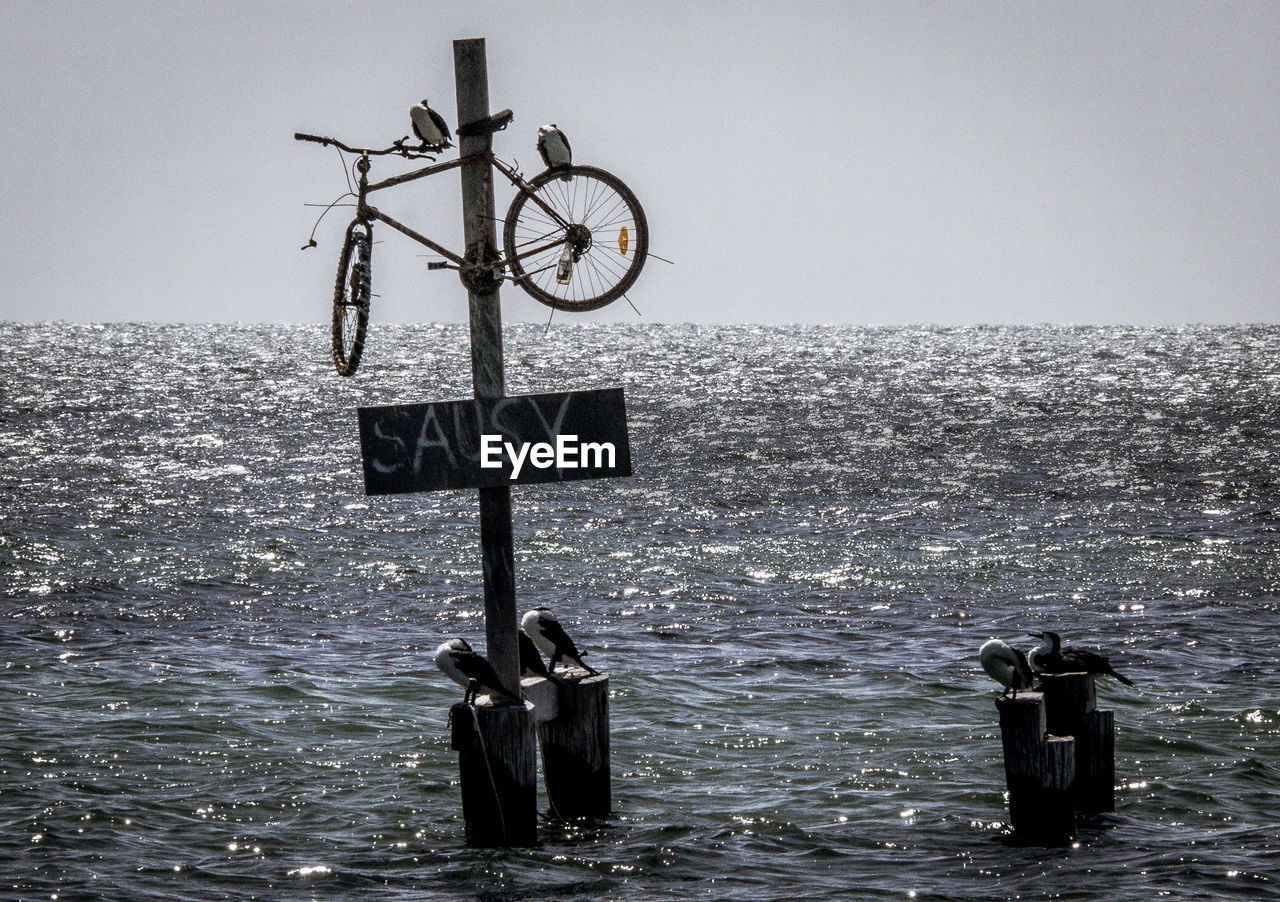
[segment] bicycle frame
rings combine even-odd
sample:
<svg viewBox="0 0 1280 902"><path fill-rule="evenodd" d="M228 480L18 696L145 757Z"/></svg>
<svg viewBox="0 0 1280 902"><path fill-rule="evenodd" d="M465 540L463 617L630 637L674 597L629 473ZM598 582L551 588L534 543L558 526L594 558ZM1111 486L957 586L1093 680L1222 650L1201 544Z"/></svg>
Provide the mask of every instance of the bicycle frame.
<svg viewBox="0 0 1280 902"><path fill-rule="evenodd" d="M368 154L363 154L357 164L359 175L357 203L357 218L364 221L378 220L442 256L460 269L471 268L474 264L382 212L367 202L367 195L382 189L399 185L471 163L484 163L496 169L520 192L526 195L563 228L567 231L571 225L553 208L546 204L517 172L491 153L475 154L398 175L370 184L367 177L369 166ZM564 243L565 239L561 238L529 249L516 257L521 258L540 253ZM501 257L488 265L505 267L508 259Z"/></svg>
<svg viewBox="0 0 1280 902"><path fill-rule="evenodd" d="M334 286L331 336L334 364L340 376L353 376L359 363L369 318L373 221L380 221L443 258L427 263L427 270L454 269L473 296L493 293L501 281L510 281L537 301L557 310L578 312L598 309L624 295L644 265L649 240L644 212L631 190L618 177L596 166L565 164L539 173L526 180L514 166L496 158L489 148L438 164L433 156L442 146L406 147L407 137L381 149L349 146L333 138L298 132L294 139L335 147L340 153L355 155L357 188L351 184L349 172L346 192L324 208L304 249L316 246L315 233L324 217L347 198L355 198L356 215L346 230ZM488 195L484 218L496 220L492 207L492 170L496 169L517 192L503 218L502 251L496 247L496 238L471 236L461 256L368 203L372 193L464 166L487 167L478 186ZM370 182L370 157L387 155L426 161L431 165ZM510 110L477 122L467 134L502 129L511 119ZM616 235L617 257L607 250ZM554 283L542 274L554 271Z"/></svg>

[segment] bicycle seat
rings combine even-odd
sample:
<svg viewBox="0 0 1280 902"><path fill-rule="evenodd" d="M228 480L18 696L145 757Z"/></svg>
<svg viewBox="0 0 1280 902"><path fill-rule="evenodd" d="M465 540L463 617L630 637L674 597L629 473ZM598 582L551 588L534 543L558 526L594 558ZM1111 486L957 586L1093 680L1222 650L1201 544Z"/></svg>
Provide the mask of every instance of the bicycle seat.
<svg viewBox="0 0 1280 902"><path fill-rule="evenodd" d="M507 127L513 119L513 112L508 108L482 119L474 121L460 126L455 133L460 136L471 136L492 134Z"/></svg>

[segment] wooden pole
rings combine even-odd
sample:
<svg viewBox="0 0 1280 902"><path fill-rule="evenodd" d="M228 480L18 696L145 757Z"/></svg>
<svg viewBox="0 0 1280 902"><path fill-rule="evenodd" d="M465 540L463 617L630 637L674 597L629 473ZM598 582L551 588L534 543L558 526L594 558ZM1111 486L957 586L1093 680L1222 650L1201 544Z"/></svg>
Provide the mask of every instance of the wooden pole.
<svg viewBox="0 0 1280 902"><path fill-rule="evenodd" d="M531 714L526 706L509 705L450 712L455 746L459 751L464 815L469 843L481 845L512 845L536 842L536 747ZM518 694L520 680L510 488L479 488L487 658L505 687ZM499 281L477 278L474 270L461 273L469 294L469 315L474 393L477 398L499 398L505 396ZM492 133L459 136L459 149L462 157L480 156L461 167L462 209L467 262L480 263L496 253L495 213L491 169L487 159L492 147ZM457 109L460 127L489 116L486 54L483 38L454 41Z"/></svg>
<svg viewBox="0 0 1280 902"><path fill-rule="evenodd" d="M1021 841L1033 844L1054 845L1070 842L1075 832L1075 745L1073 737L1048 736L1044 698L1040 692L1023 691L1015 698L1000 698L996 703L999 715L1011 820L1015 835Z"/></svg>
<svg viewBox="0 0 1280 902"><path fill-rule="evenodd" d="M608 705L609 686L607 674L595 674L582 677L565 677L559 685L537 677L538 682L554 686L554 710L547 716L535 715L542 753L544 783L553 814L562 819L605 818L611 811L611 784ZM531 697L544 693L543 689L535 687ZM533 680L525 679L526 687Z"/></svg>
<svg viewBox="0 0 1280 902"><path fill-rule="evenodd" d="M1076 802L1080 810L1092 813L1114 810L1115 765L1114 760L1114 712L1096 710L1095 676L1082 672L1062 674L1043 674L1039 678L1045 700L1048 729L1050 733L1073 736L1076 740Z"/></svg>
<svg viewBox="0 0 1280 902"><path fill-rule="evenodd" d="M527 707L513 705L475 705L460 703L451 706L450 716L452 747L459 752L460 777L466 837L469 844L477 846L500 846L531 845L537 842L536 756L530 752L535 746L532 716Z"/></svg>
<svg viewBox="0 0 1280 902"><path fill-rule="evenodd" d="M509 487L479 488L486 622L486 656L504 684L512 693L519 690L519 664L510 491ZM497 280L477 291L477 280L466 277L469 295L469 316L474 393L477 398L502 398L505 394L501 315ZM495 217L491 167L483 157L461 166L463 219L467 261L479 261L496 246ZM483 39L455 40L454 46L457 107L460 126L489 116L485 43ZM460 135L460 152L463 157L490 154L492 134Z"/></svg>

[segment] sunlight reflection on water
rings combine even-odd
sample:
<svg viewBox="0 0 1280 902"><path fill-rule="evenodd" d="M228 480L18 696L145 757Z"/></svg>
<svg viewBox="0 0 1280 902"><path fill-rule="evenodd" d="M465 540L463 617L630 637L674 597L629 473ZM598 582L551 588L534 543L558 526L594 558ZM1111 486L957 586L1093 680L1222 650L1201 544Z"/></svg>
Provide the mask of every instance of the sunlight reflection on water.
<svg viewBox="0 0 1280 902"><path fill-rule="evenodd" d="M290 327L2 325L4 406L0 428L5 689L0 701L5 841L0 857L13 898L90 895L153 899L358 897L643 898L1010 898L1054 887L1060 898L1088 898L1100 879L1115 897L1256 898L1274 889L1277 692L1280 329L913 329L661 327L512 327L507 338L510 392L626 385L636 476L629 480L521 490L514 499L521 604L549 604L610 672L615 816L609 827L543 824L541 847L495 854L462 845L456 769L443 719L455 693L428 660L442 636L483 636L474 496L465 492L371 500L361 494L353 407L469 393L464 327L374 327L360 377L332 377L322 330ZM977 667L976 648L992 634L1014 641L1047 624L1124 662L1137 687L1099 686L1100 703L1117 711L1118 810L1082 831L1079 848L1049 851L1008 847L992 685Z"/></svg>

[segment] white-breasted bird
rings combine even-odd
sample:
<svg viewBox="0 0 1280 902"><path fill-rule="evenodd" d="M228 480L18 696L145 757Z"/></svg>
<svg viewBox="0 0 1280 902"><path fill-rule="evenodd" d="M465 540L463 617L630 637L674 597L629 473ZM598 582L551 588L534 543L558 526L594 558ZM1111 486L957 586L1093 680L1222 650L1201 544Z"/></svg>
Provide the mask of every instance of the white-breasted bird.
<svg viewBox="0 0 1280 902"><path fill-rule="evenodd" d="M1031 666L1038 672L1053 674L1077 672L1085 672L1095 676L1102 675L1112 676L1126 685L1132 686L1134 682L1113 669L1107 657L1087 649L1061 646L1060 636L1054 631L1045 631L1041 633L1029 633L1031 637L1039 639L1049 644L1039 646L1032 651L1029 657Z"/></svg>
<svg viewBox="0 0 1280 902"><path fill-rule="evenodd" d="M543 606L526 612L521 621L521 627L540 651L549 658L549 671L554 672L556 664L563 660L572 663L593 675L599 673L581 660L585 653L579 652L573 641L562 628L553 612Z"/></svg>
<svg viewBox="0 0 1280 902"><path fill-rule="evenodd" d="M1001 697L1006 696L1011 688L1015 699L1018 689L1031 689L1033 677L1029 663L1024 653L1001 640L993 638L982 645L979 653L981 664L985 672L999 683L1006 687Z"/></svg>
<svg viewBox="0 0 1280 902"><path fill-rule="evenodd" d="M427 98L411 107L410 114L413 132L423 142L423 149L430 150L439 150L451 146L448 126L444 119L435 111L429 107Z"/></svg>
<svg viewBox="0 0 1280 902"><path fill-rule="evenodd" d="M441 644L435 653L435 661L439 669L452 680L465 688L464 703L471 703L480 689L492 694L497 694L517 703L522 701L503 686L492 666L484 657L473 651L465 639L455 638Z"/></svg>
<svg viewBox="0 0 1280 902"><path fill-rule="evenodd" d="M541 126L538 130L537 148L547 168L568 168L572 163L571 148L568 140L564 133L554 124Z"/></svg>

